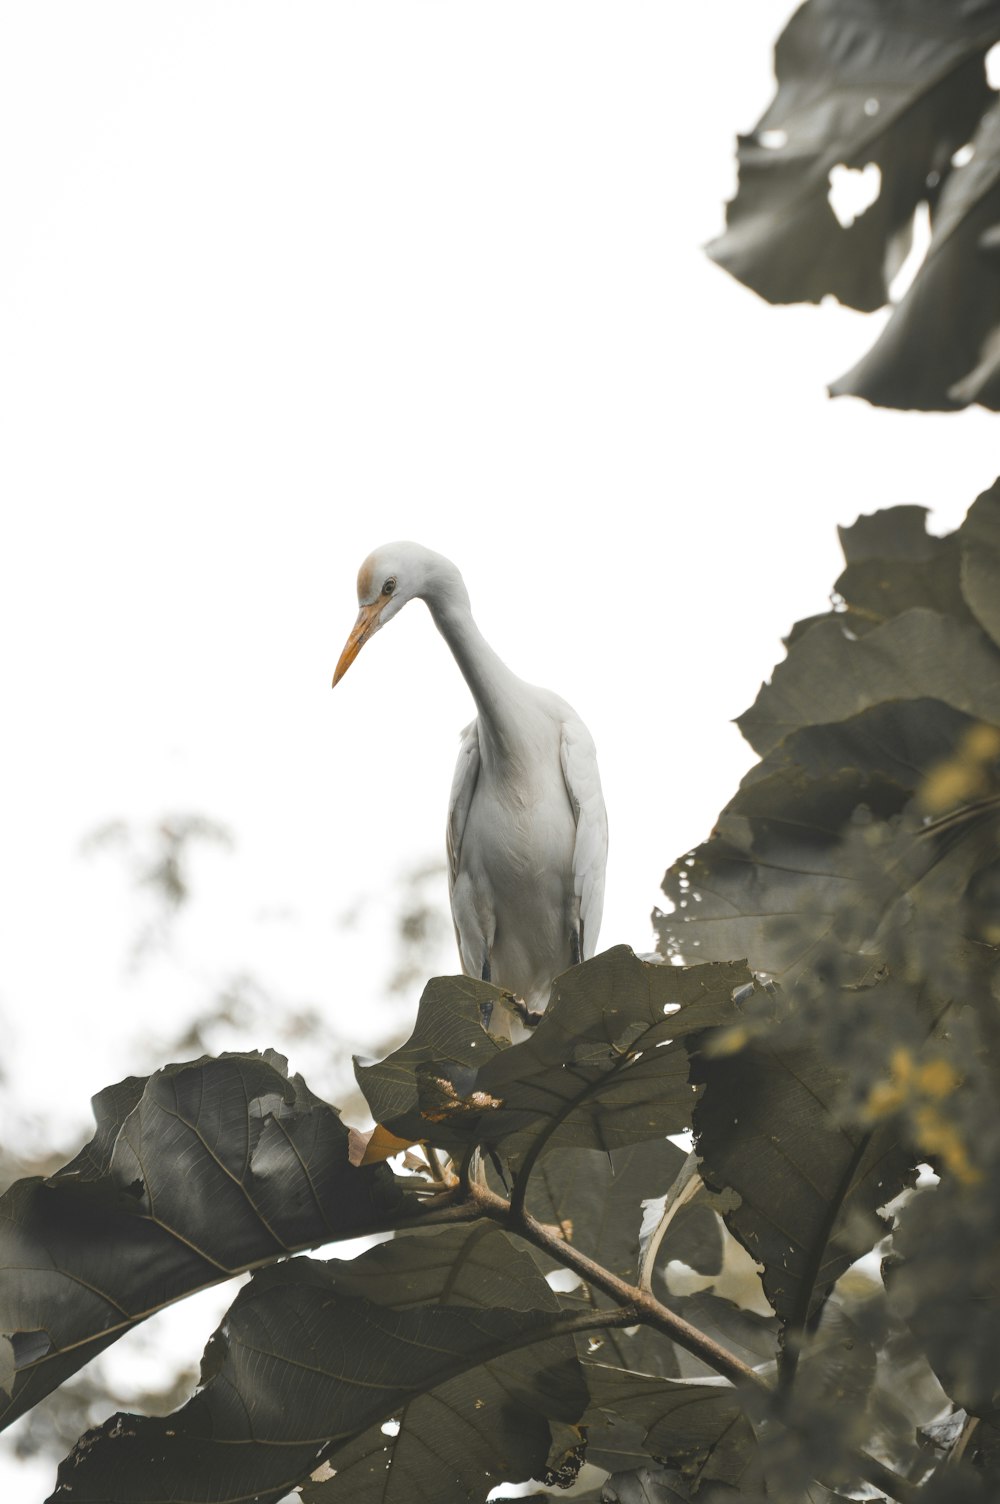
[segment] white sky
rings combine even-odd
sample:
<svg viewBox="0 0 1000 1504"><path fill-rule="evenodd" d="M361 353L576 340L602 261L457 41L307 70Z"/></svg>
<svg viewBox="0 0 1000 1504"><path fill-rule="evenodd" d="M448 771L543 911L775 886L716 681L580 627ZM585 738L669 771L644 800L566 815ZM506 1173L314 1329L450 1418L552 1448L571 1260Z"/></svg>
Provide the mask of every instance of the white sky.
<svg viewBox="0 0 1000 1504"><path fill-rule="evenodd" d="M834 308L770 310L702 256L734 186L733 135L751 127L771 94L771 42L793 7L781 0L595 4L588 0L372 0L369 4L175 0L170 4L13 0L0 21L0 202L1 624L4 646L0 1006L9 1043L5 1063L24 1108L68 1135L87 1133L91 1092L150 1061L150 1038L169 1037L226 975L251 970L283 996L322 1005L357 1049L374 1040L387 962L379 912L355 935L335 923L357 898L439 851L458 732L472 714L468 691L422 606L413 605L365 651L334 695L329 677L354 616L356 566L377 543L409 536L450 555L464 571L480 626L517 673L564 694L590 724L599 750L613 836L602 942L651 946L649 919L668 862L705 835L752 757L729 721L750 703L795 618L823 609L840 564L834 526L893 501L933 506L937 530L952 526L998 471L994 419L980 412L944 417L883 413L823 391L873 340L878 322ZM196 809L233 826L238 851L197 863L197 904L177 937L182 957L131 976L122 963L139 912L113 859L83 860L80 839L110 817L147 821L175 809ZM272 1035L244 1041L292 1051L295 1043Z"/></svg>

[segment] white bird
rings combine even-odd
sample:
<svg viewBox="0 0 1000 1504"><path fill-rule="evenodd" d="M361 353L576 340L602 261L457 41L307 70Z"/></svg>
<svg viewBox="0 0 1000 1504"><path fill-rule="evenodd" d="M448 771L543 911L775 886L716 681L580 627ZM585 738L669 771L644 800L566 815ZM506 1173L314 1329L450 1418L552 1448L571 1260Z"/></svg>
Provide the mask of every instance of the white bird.
<svg viewBox="0 0 1000 1504"><path fill-rule="evenodd" d="M607 822L593 739L575 711L555 693L525 683L511 672L485 640L472 617L468 593L458 568L443 556L410 541L378 547L362 564L358 577L359 613L332 678L336 686L365 643L411 599L423 599L471 689L479 716L464 730L448 807L447 838L451 907L463 971L505 987L534 1009L545 1007L552 978L595 951L601 921L607 848Z"/></svg>

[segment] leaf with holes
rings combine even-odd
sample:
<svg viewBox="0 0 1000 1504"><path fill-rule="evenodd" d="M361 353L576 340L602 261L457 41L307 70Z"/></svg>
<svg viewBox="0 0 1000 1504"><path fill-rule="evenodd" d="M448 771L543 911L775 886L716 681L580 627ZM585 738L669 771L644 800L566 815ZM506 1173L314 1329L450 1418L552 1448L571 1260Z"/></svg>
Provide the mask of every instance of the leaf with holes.
<svg viewBox="0 0 1000 1504"><path fill-rule="evenodd" d="M569 1149L543 1158L532 1175L527 1194L527 1210L544 1224L559 1227L572 1246L629 1284L636 1282L639 1259L643 1196L668 1188L687 1157L667 1139L654 1139L620 1149L610 1155L590 1149ZM586 1341L607 1363L657 1374L678 1375L678 1355L670 1339L646 1324L636 1329L612 1329L591 1335ZM566 1309L610 1307L612 1301L594 1285L578 1284L562 1299ZM557 1261L536 1250L533 1257L547 1273L560 1267Z"/></svg>
<svg viewBox="0 0 1000 1504"><path fill-rule="evenodd" d="M705 1086L695 1114L696 1141L704 1182L717 1192L736 1193L724 1217L728 1227L762 1268L763 1290L787 1332L800 1333L816 1317L834 1283L857 1257L869 1250L888 1229L877 1211L914 1180L917 1156L901 1142L899 1126L891 1122L867 1131L843 1120L847 1086L842 1074L807 1046L786 1049L773 1035L729 1056L695 1060L695 1077Z"/></svg>
<svg viewBox="0 0 1000 1504"><path fill-rule="evenodd" d="M628 947L619 946L557 977L548 1009L529 1039L490 1061L477 1079L483 1089L502 1103L484 1125L484 1138L515 1163L549 1149L580 1147L613 1151L628 1145L680 1132L689 1127L696 1093L690 1084L687 1042L691 1036L741 1019L741 993L754 985L742 961L681 968L638 960Z"/></svg>
<svg viewBox="0 0 1000 1504"><path fill-rule="evenodd" d="M870 353L830 389L835 394L850 393L889 407L952 409L976 401L994 409L1000 402L1000 296L996 275L996 222L1000 216L1000 118L983 62L1000 37L1000 7L995 0L905 0L808 0L794 14L775 46L776 96L754 130L739 140L739 191L728 208L726 231L707 248L716 262L772 303L817 302L831 294L847 305L870 313L890 300L890 285L911 248L916 212L925 205L932 218L932 236L924 262Z"/></svg>
<svg viewBox="0 0 1000 1504"><path fill-rule="evenodd" d="M753 968L785 981L835 964L844 980L858 982L880 964L877 937L887 917L918 897L923 883L940 882L935 902L946 904L956 934L964 928L960 909L968 883L990 853L958 845L942 824L941 838L911 807L916 793L955 761L977 721L933 699L878 704L841 723L796 731L748 774L735 797L722 813L709 840L673 865L664 878L664 891L674 909L654 915L662 949L690 960L744 954ZM986 809L970 816L970 827L985 832L994 816Z"/></svg>
<svg viewBox="0 0 1000 1504"><path fill-rule="evenodd" d="M892 313L871 350L854 367L830 385L831 395L855 395L882 407L924 410L957 410L975 403L992 410L1000 409L1000 297L996 262L1000 252L1000 107L995 101L970 134L971 159L958 166L946 164L926 255L913 282ZM956 124L965 117L956 112Z"/></svg>
<svg viewBox="0 0 1000 1504"><path fill-rule="evenodd" d="M411 1040L380 1065L357 1072L374 1114L400 1138L425 1138L454 1150L483 1143L514 1163L554 1147L613 1150L689 1128L694 1100L684 1039L692 1033L731 1022L741 1014L733 995L752 982L741 962L686 969L639 961L628 947L620 946L577 966L556 979L547 1012L527 1040L504 1049L483 1041L474 1022L454 1032L460 1046L429 1042L420 1020ZM424 1001L436 997L437 982L430 983Z"/></svg>
<svg viewBox="0 0 1000 1504"><path fill-rule="evenodd" d="M817 302L830 293L851 307L871 311L886 303L889 282L907 250L911 220L918 203L929 196L928 175L947 176L953 154L970 139L991 98L982 59L1000 35L1000 5L965 0L942 6L938 0L915 0L887 6L883 0L807 0L792 17L775 47L776 97L753 131L739 142L739 190L728 211L726 232L708 248L713 259L772 303ZM861 172L870 163L879 168L883 188L875 202L850 225L840 224L830 201L831 173L839 166Z"/></svg>

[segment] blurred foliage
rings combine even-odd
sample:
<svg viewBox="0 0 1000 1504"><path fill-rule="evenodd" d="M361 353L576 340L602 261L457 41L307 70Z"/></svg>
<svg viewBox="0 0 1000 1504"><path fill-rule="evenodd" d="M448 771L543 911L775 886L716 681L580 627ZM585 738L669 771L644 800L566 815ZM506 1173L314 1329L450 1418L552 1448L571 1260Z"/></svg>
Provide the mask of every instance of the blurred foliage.
<svg viewBox="0 0 1000 1504"><path fill-rule="evenodd" d="M402 870L393 881L389 902L392 914L391 928L393 957L387 983L389 993L407 997L420 986L428 974L434 974L452 953L452 923L441 899L446 887L447 868L445 860L423 861ZM377 905L385 905L387 895L383 893L361 895L339 920L344 929L354 928Z"/></svg>
<svg viewBox="0 0 1000 1504"><path fill-rule="evenodd" d="M141 926L131 945L131 962L138 966L154 952L169 946L174 917L192 899L191 866L195 849L200 845L213 845L228 851L233 848L233 836L228 827L196 812L172 812L142 828L120 818L107 822L90 833L81 845L82 853L91 855L108 850L120 850L126 858L134 888L149 900L149 917Z"/></svg>
<svg viewBox="0 0 1000 1504"><path fill-rule="evenodd" d="M0 1381L11 1412L24 1409L150 1311L224 1275L251 1273L205 1351L197 1392L170 1413L118 1413L84 1434L61 1465L54 1500L276 1502L296 1487L314 1504L479 1501L503 1485L532 1479L539 1500L578 1485L577 1497L612 1504L832 1503L857 1498L989 1504L1000 1487L1000 991L1000 482L949 538L930 538L915 508L883 511L843 531L846 564L827 613L792 629L787 654L740 723L761 756L705 841L667 872L657 962L616 947L558 977L540 1021L506 992L472 977L438 977L426 985L408 1038L356 1073L378 1131L354 1132L272 1053L211 1056L104 1090L92 1143L57 1173L19 1180L2 1200L0 1252L10 1272L0 1322ZM396 1234L352 1259L286 1257L359 1232ZM94 1415L85 1375L69 1393L79 1421Z"/></svg>
<svg viewBox="0 0 1000 1504"><path fill-rule="evenodd" d="M739 191L728 208L727 229L708 249L713 259L771 303L817 302L829 294L848 306L870 313L890 301L890 284L909 253L918 209L930 213L931 234L926 256L868 355L830 387L833 394L853 394L887 407L949 410L975 403L1000 409L1000 275L997 262L1000 219L1000 103L986 76L985 57L1000 39L1000 4L995 0L807 0L796 11L775 47L776 96L752 132L739 138ZM840 207L838 188L861 177L875 181L874 201Z"/></svg>

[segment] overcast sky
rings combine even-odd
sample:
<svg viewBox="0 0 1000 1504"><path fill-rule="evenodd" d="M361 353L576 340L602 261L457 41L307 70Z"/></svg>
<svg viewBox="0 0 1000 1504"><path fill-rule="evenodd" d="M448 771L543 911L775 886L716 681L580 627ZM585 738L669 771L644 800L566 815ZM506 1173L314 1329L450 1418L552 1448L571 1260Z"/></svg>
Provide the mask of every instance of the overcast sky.
<svg viewBox="0 0 1000 1504"><path fill-rule="evenodd" d="M367 648L334 694L329 678L355 614L356 568L377 543L408 536L450 555L464 572L481 629L519 675L563 693L589 724L598 746L612 831L603 942L651 947L650 915L666 865L705 834L752 758L730 721L751 702L794 619L823 609L839 565L835 526L894 501L932 506L936 530L952 527L997 472L996 420L980 412L940 417L879 412L823 391L872 342L879 322L834 308L770 310L701 254L734 188L733 137L752 126L771 94L771 42L793 7L779 0L595 4L587 0L379 0L366 4L186 0L80 4L8 4L0 28L0 191L7 227L0 243L3 733L0 1005L17 1099L68 1141L89 1132L89 1096L107 1081L140 1070L228 976L250 971L281 997L322 1007L354 1049L374 1043L388 965L384 893L409 866L439 855L458 732L473 713L468 691L422 605L413 604ZM170 955L130 973L126 951L143 913L116 859L81 857L85 834L113 817L142 822L190 808L230 825L238 844L195 863L196 900ZM256 1031L245 1043L296 1052L296 1041ZM337 923L361 896L370 899L359 930Z"/></svg>

